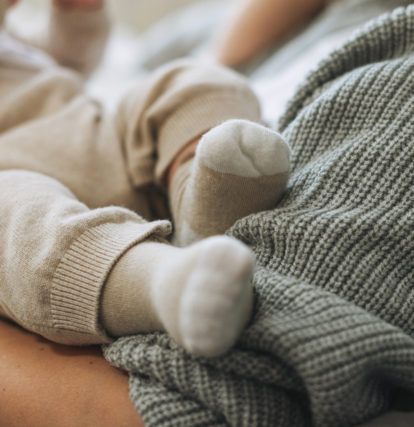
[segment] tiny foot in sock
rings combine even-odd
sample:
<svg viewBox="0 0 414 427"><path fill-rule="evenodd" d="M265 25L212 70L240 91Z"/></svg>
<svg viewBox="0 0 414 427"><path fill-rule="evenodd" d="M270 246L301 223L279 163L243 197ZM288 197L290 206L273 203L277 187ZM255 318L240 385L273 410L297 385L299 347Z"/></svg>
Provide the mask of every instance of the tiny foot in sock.
<svg viewBox="0 0 414 427"><path fill-rule="evenodd" d="M260 178L266 176L272 176L280 174L286 174L290 168L290 149L280 134L262 125L244 120L229 120L207 132L201 140L196 153L197 162L215 172L249 178Z"/></svg>
<svg viewBox="0 0 414 427"><path fill-rule="evenodd" d="M223 236L206 239L186 249L181 249L181 255L164 266L159 276L153 292L154 305L163 324L172 337L192 354L209 357L217 356L224 353L234 344L251 317L253 302L253 296L251 280L254 266L254 259L250 250L237 240Z"/></svg>
<svg viewBox="0 0 414 427"><path fill-rule="evenodd" d="M247 215L276 207L286 187L290 169L290 149L278 133L259 124L243 120L230 120L212 129L202 137L193 159L182 166L173 181L171 190L172 210L176 229L174 242L180 246L185 246L201 238L223 233L239 219Z"/></svg>

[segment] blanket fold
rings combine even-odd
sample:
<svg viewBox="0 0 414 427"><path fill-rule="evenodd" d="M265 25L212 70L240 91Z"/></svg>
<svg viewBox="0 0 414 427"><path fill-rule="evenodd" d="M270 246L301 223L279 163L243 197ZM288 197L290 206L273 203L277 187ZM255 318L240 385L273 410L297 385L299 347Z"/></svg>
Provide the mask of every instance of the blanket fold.
<svg viewBox="0 0 414 427"><path fill-rule="evenodd" d="M116 366L129 371L131 396L146 426L298 426L345 427L364 422L388 409L396 389L414 392L414 25L414 6L398 8L366 25L355 37L325 60L307 79L292 101L279 126L293 150L293 171L287 193L277 209L252 215L237 222L228 233L249 245L256 254L258 266L254 279L256 298L255 316L234 350L218 359L202 359L189 356L162 333L124 338L104 349L107 359Z"/></svg>

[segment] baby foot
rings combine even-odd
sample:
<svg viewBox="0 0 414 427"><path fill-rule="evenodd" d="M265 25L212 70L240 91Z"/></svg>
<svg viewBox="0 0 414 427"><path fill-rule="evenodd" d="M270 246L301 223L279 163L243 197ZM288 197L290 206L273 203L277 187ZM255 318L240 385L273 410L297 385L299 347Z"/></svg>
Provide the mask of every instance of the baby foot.
<svg viewBox="0 0 414 427"><path fill-rule="evenodd" d="M222 234L239 219L253 213L273 208L277 205L286 187L290 168L290 149L279 134L259 124L243 120L230 120L212 129L203 136L197 148L194 159L181 166L175 175L172 184L172 208L176 229L174 243L181 246L187 245L201 238L217 234Z"/></svg>
<svg viewBox="0 0 414 427"><path fill-rule="evenodd" d="M253 254L243 244L231 238L222 236L206 239L190 247L180 251L180 260L176 257L163 266L153 287L153 300L155 308L165 328L176 341L193 354L208 357L217 356L227 351L235 342L251 317L253 298L251 279L254 266Z"/></svg>

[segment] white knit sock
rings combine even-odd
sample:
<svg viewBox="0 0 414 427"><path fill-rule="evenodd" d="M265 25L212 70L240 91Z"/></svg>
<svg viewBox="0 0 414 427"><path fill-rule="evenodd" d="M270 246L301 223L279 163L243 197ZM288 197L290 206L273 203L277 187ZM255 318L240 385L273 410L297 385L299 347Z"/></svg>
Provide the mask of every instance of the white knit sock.
<svg viewBox="0 0 414 427"><path fill-rule="evenodd" d="M162 243L144 242L131 249L115 267L105 287L102 302L102 319L107 332L114 336L119 336L165 329L175 340L193 354L205 356L217 356L228 350L235 342L251 316L253 297L251 280L254 264L253 255L246 246L234 239L222 236L206 239L187 248L181 249Z"/></svg>
<svg viewBox="0 0 414 427"><path fill-rule="evenodd" d="M253 213L273 208L277 205L286 187L290 168L290 149L279 134L261 125L243 120L230 120L212 129L203 136L197 148L195 157L181 166L175 174L170 191L170 198L175 227L174 243L180 246L185 246L204 237L223 233L239 219Z"/></svg>

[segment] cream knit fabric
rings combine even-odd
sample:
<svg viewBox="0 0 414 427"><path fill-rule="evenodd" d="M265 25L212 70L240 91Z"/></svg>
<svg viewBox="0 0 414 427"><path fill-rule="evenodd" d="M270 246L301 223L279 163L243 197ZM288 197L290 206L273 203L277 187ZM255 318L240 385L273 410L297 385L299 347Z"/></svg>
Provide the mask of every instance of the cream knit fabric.
<svg viewBox="0 0 414 427"><path fill-rule="evenodd" d="M115 264L134 245L151 237L164 238L172 231L170 221L155 220L167 216L166 202L160 186L155 190L156 183L161 183L171 161L189 140L227 119L238 118L256 121L261 117L257 100L243 79L235 74L217 67L199 67L187 62L179 62L163 68L146 80L138 83L127 95L114 115L107 115L98 103L83 92L83 80L76 72L56 66L36 70L0 60L0 230L2 237L0 244L0 312L26 328L55 341L71 344L108 343L110 338L104 329L101 318L112 313L101 313L100 303L105 283ZM81 17L60 16L54 11L50 33L73 26L87 26L86 20L92 20L91 38L102 35L102 12ZM77 46L67 46L64 31L61 39L55 35L49 49L59 61L78 66L72 59ZM88 57L90 62L79 67L87 71L99 55L98 51Z"/></svg>

